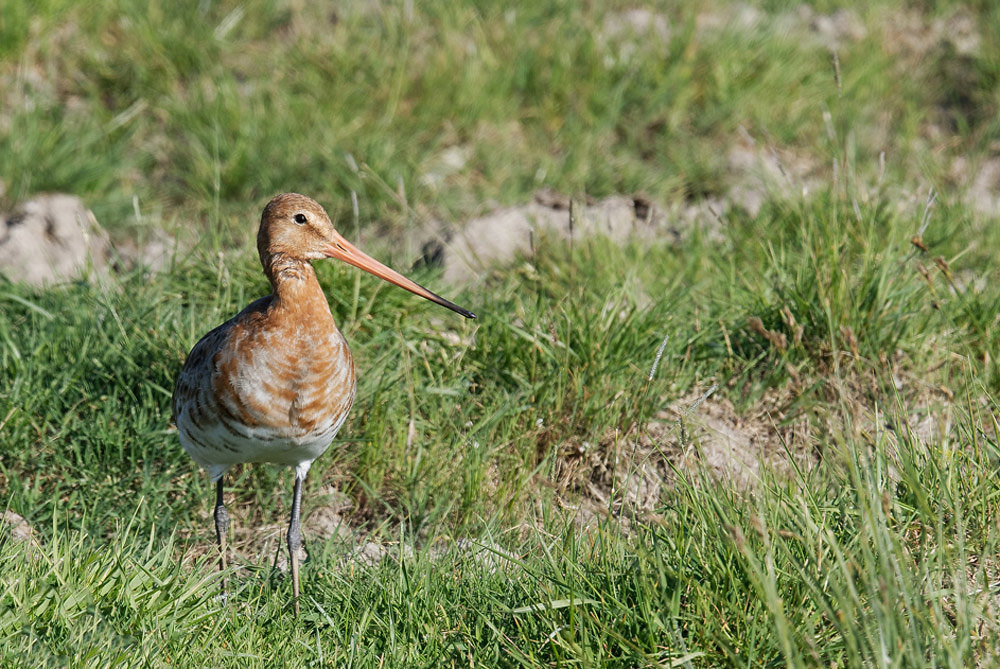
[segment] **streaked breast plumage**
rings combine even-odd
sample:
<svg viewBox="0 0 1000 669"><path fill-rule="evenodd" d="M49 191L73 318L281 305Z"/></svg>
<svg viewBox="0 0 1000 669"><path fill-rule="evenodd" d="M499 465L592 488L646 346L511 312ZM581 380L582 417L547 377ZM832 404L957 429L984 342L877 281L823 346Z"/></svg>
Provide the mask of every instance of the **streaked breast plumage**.
<svg viewBox="0 0 1000 669"><path fill-rule="evenodd" d="M233 463L264 462L293 466L304 476L311 462L326 450L346 418L355 396L355 368L347 343L335 325L324 299L306 320L297 315L285 314L270 297L256 301L235 317L207 334L195 345L178 379L173 409L183 448L217 480Z"/></svg>

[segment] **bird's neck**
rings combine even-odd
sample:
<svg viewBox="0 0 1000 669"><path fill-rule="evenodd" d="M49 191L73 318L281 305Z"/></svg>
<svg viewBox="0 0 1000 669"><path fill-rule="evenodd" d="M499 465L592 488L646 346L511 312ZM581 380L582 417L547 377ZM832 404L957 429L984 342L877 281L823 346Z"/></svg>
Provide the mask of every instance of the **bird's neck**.
<svg viewBox="0 0 1000 669"><path fill-rule="evenodd" d="M265 273L270 281L275 302L275 306L300 310L317 310L330 314L329 306L312 266L309 261L278 253L262 258Z"/></svg>

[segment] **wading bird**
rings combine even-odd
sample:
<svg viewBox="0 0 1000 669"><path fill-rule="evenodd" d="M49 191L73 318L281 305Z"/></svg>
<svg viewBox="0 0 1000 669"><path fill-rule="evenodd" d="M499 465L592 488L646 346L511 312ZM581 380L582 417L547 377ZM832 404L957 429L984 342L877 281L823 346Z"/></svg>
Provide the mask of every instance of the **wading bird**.
<svg viewBox="0 0 1000 669"><path fill-rule="evenodd" d="M250 304L233 318L207 333L192 349L177 380L172 399L173 416L183 447L216 484L215 522L221 571L225 569L229 520L223 498L223 476L231 466L240 463L271 463L295 467L292 509L287 537L296 616L299 610L299 583L300 513L302 484L313 461L328 448L346 417L356 395L355 366L346 342L335 323L310 261L327 257L341 260L472 319L476 315L431 292L360 251L337 232L324 209L313 199L291 192L274 197L264 208L256 241L262 267L271 284L271 294Z"/></svg>

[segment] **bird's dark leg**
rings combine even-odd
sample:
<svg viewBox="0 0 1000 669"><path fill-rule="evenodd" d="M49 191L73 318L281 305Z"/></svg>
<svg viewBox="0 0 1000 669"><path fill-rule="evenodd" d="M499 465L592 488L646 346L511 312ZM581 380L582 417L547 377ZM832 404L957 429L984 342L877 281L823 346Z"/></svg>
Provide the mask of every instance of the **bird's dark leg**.
<svg viewBox="0 0 1000 669"><path fill-rule="evenodd" d="M301 547L300 518L302 479L296 474L294 485L293 499L290 523L287 538L292 578L294 611L296 618L299 613L299 595L300 591L299 570L299 551Z"/></svg>
<svg viewBox="0 0 1000 669"><path fill-rule="evenodd" d="M214 511L214 517L216 529L219 552L219 564L220 572L226 571L227 563L226 557L227 547L227 541L229 525L229 519L227 511L224 504L223 489L223 481L221 476L217 482L216 499L216 505ZM225 594L225 578L220 580L222 593Z"/></svg>

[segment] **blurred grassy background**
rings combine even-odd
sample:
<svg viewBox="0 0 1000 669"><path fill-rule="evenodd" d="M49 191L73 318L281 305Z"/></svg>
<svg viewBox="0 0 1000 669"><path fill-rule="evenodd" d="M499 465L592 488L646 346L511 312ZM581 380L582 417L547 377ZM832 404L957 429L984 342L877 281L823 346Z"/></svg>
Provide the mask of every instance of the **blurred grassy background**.
<svg viewBox="0 0 1000 669"><path fill-rule="evenodd" d="M184 250L162 274L137 268L41 290L0 282L0 493L33 527L40 545L0 544L0 664L240 666L308 665L413 666L991 666L998 657L997 359L1000 283L996 266L1000 9L989 2L536 3L40 2L5 5L0 13L0 210L47 189L80 194L117 241L144 241L160 231L185 240ZM359 196L361 233L373 253L405 270L422 238L501 205L523 203L543 186L581 198L640 192L674 212L710 203L721 216L682 235L615 245L598 238L567 245L540 237L534 251L466 286L439 289L481 316L469 324L330 262L316 269L359 364L359 393L350 421L307 480L304 616L296 624L287 611L289 588L264 554L286 520L288 474L268 467L237 468L230 480L238 584L229 602L214 599L210 486L168 429L171 386L187 351L204 332L268 289L250 244L262 206L276 191L297 190L319 199L352 235L351 192ZM694 431L697 398L718 385L708 402L777 469L733 461L741 476L722 476ZM320 536L315 519L339 505L343 532ZM367 541L389 556L371 568L351 556ZM664 484L635 501L649 470ZM415 278L438 288L436 269L423 267Z"/></svg>
<svg viewBox="0 0 1000 669"><path fill-rule="evenodd" d="M661 201L723 194L729 182L726 155L743 130L762 144L801 155L809 170L829 170L833 153L870 179L884 150L889 183L929 182L943 192L955 182L951 162L958 155L973 163L993 152L998 130L998 10L989 3L878 3L837 10L838 3L666 3L640 8L621 3L455 3L153 2L42 2L11 4L0 18L0 79L3 91L0 175L7 205L43 190L65 190L84 197L104 224L119 232L137 226L133 197L148 224L173 223L201 228L251 213L274 192L297 189L344 210L350 190L359 193L365 221L406 223L410 204L447 221L461 220L496 203L519 203L540 186L591 196L642 191ZM441 154L455 148L465 161L461 169L441 170Z"/></svg>

